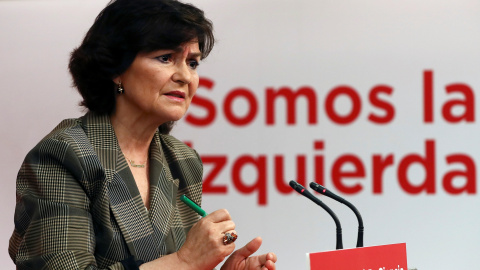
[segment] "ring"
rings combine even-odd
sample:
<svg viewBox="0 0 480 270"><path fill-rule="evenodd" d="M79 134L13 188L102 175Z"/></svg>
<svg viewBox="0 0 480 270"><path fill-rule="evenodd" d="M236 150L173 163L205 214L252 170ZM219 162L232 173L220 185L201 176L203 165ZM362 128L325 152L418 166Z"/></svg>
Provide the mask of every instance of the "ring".
<svg viewBox="0 0 480 270"><path fill-rule="evenodd" d="M225 235L223 237L223 244L226 245L233 243L237 238L237 234L236 234L232 232L233 233L225 233Z"/></svg>

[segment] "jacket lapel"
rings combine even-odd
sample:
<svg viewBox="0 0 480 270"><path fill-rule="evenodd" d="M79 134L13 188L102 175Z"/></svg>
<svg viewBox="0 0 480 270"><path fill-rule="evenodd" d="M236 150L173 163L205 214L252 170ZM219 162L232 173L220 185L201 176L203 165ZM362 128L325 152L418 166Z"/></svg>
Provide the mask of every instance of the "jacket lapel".
<svg viewBox="0 0 480 270"><path fill-rule="evenodd" d="M145 208L132 174L119 146L108 116L101 116L91 113L87 113L84 118L84 127L88 137L98 156L105 170L107 185L107 191L110 202L110 208L125 240L131 255L134 255L136 259L148 261L158 258L161 253L161 245L156 241L158 238L155 233L150 221L147 210Z"/></svg>
<svg viewBox="0 0 480 270"><path fill-rule="evenodd" d="M176 251L177 242L175 244L173 233L171 229L174 218L176 206L176 200L179 183L179 179L173 179L163 152L158 132L155 135L150 148L150 216L155 234L159 242L162 243L161 254L168 254Z"/></svg>
<svg viewBox="0 0 480 270"><path fill-rule="evenodd" d="M127 163L121 153L118 159L116 171L113 175L112 180L108 187L108 195L110 199L110 206L113 214L120 228L132 255L139 259L146 261L151 261L159 256L158 242L156 242L153 236L153 229L150 222L147 211L145 208L137 187Z"/></svg>

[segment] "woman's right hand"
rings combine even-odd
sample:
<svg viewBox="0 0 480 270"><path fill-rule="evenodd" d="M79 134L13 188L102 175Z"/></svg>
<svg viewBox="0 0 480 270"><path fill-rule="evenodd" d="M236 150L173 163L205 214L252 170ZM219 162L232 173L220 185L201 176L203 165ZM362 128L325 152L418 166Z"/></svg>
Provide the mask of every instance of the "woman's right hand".
<svg viewBox="0 0 480 270"><path fill-rule="evenodd" d="M235 250L235 244L233 243L226 245L223 244L223 237L225 233L234 231L235 225L231 218L231 217L227 210L223 209L214 212L199 220L191 229L187 235L186 241L176 254L180 260L189 266L188 269L213 269L229 255Z"/></svg>

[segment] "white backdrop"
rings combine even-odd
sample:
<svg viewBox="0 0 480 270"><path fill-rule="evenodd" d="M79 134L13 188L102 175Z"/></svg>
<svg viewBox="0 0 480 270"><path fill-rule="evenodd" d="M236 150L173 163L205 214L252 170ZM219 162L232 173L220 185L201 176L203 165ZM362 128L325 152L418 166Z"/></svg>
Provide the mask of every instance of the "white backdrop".
<svg viewBox="0 0 480 270"><path fill-rule="evenodd" d="M199 68L200 75L214 86L203 85L197 92L197 103L192 104L189 116L208 120L204 126L193 125L191 121L181 121L174 130L174 135L193 144L205 160L205 178L212 178L204 197L204 207L208 212L227 207L236 222L240 246L259 234L265 240L260 252L275 251L278 256L278 269L306 269L305 253L335 249L335 226L327 213L306 199L279 186L297 177L297 172L304 172L307 183L323 177L324 184L356 205L365 220L365 246L407 242L408 267L422 269L477 269L479 262L476 253L480 247L480 219L476 164L480 161L479 128L477 124L477 91L480 87L480 2L472 0L401 1L383 0L352 1L296 0L230 1L192 0L214 23L218 42L211 55ZM108 1L56 1L0 1L0 59L1 88L0 141L3 152L0 158L3 183L0 199L5 209L1 224L1 262L14 269L7 252L8 240L12 231L15 200L15 176L26 153L62 119L76 117L84 114L77 105L81 98L72 87L67 69L69 52L76 47L100 10ZM346 207L321 197L337 214L343 226L344 248L355 247L357 223L354 215ZM309 101L302 95L288 107L282 96L272 102L268 94L283 88L295 91L302 89L312 95ZM368 97L379 86L385 86L388 91ZM351 122L340 124L335 115L340 118L352 115ZM287 124L286 110L292 111L292 124ZM381 125L369 119L369 115L385 120ZM323 141L323 149L314 149L314 141ZM341 175L353 171L361 172L351 177ZM432 93L433 97L424 103L425 93ZM372 160L390 161L381 166ZM244 125L237 125L235 120L245 119ZM283 158L284 167L275 162ZM355 104L351 96L360 98Z"/></svg>

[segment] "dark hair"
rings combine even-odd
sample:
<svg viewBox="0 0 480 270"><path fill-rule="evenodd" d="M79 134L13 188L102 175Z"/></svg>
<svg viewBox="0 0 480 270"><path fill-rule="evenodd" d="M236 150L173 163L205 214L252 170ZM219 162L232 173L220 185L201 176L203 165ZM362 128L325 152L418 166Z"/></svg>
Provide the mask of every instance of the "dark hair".
<svg viewBox="0 0 480 270"><path fill-rule="evenodd" d="M72 52L69 65L69 69L73 79L73 83L83 98L81 105L98 114L111 114L115 108L115 84L112 80L127 70L139 52L150 52L161 49L174 49L183 44L194 39L198 41L203 60L213 48L214 42L213 27L211 21L204 17L204 12L190 4L186 4L173 0L113 0L107 6L97 17L94 23L87 33L81 45ZM173 122L163 124L159 128L160 132L167 133L172 129Z"/></svg>

